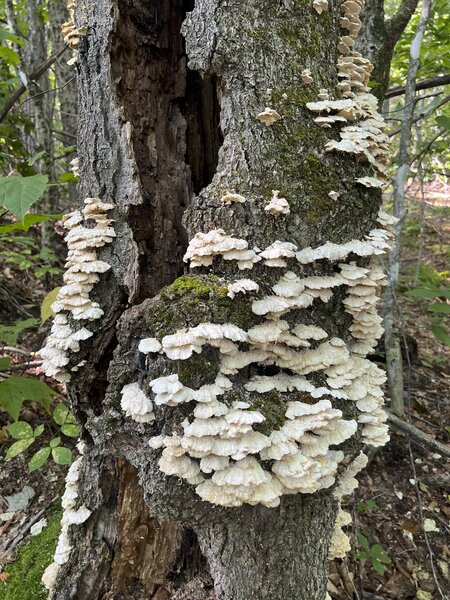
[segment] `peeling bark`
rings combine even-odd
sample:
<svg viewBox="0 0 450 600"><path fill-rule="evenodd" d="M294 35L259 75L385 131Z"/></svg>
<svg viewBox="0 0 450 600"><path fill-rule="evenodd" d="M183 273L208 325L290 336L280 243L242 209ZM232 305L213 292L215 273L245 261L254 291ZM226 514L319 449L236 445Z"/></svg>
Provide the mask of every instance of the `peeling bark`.
<svg viewBox="0 0 450 600"><path fill-rule="evenodd" d="M143 360L136 349L141 338L205 322L234 323L246 328L260 322L247 302L227 298L221 278L237 272L235 265L222 262L199 272L200 289L183 290L183 256L188 240L198 233L222 227L230 234L264 248L275 240L288 240L302 248L330 241L339 244L364 237L373 227L380 203L380 192L354 185L354 179L371 174L370 168L345 154L324 153L324 146L337 132L316 126L305 104L316 99L319 88L335 89L340 2L330 2L329 12L319 16L307 0L277 2L221 0L134 2L127 0L100 0L82 5L77 12L89 28L79 47L79 84L81 197L96 196L114 204L116 241L98 252L112 267L93 291L105 313L94 336L68 366L87 360L87 366L74 374L68 389L72 407L81 423L85 445L79 489L80 500L93 512L84 524L71 528L72 548L69 561L61 566L52 598L59 600L74 598L175 598L231 600L295 599L324 600L326 588L328 550L338 504L329 491L283 496L279 508L245 506L228 510L202 501L189 484L160 472L157 453L148 446L149 436L176 430L187 410L183 405L145 425L125 418L119 405L122 386L171 372L167 359ZM302 322L325 327L330 336L346 336L351 319L342 306L343 292L336 292L334 299L302 314ZM177 361L175 366L191 386L209 382L217 373L217 353L212 349L197 362ZM263 208L275 188L290 200L290 219L269 218ZM266 293L280 276L258 264L252 270ZM266 128L254 117L270 105L283 117L276 127ZM245 195L250 202L226 207L219 199L228 191ZM310 67L315 80L311 86L302 85L301 72ZM350 457L358 453L358 439L346 445ZM301 267L303 276L317 274L313 264ZM334 190L343 198L338 202L327 194ZM243 394L244 373L235 388ZM346 416L357 410L341 403Z"/></svg>

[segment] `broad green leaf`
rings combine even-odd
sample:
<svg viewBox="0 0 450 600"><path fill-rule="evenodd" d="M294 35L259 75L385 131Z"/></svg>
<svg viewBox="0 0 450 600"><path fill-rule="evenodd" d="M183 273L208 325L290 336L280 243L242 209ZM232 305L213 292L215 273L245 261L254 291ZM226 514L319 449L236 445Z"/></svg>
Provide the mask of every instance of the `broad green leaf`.
<svg viewBox="0 0 450 600"><path fill-rule="evenodd" d="M44 429L45 426L42 424L38 426L37 426L34 431L33 434L35 438L40 436L43 433Z"/></svg>
<svg viewBox="0 0 450 600"><path fill-rule="evenodd" d="M55 408L53 414L53 418L55 422L59 425L63 425L66 421L67 417L69 413L69 409L67 407L64 403L59 403Z"/></svg>
<svg viewBox="0 0 450 600"><path fill-rule="evenodd" d="M30 473L42 467L48 459L51 451L50 447L44 447L34 454L29 463L29 471Z"/></svg>
<svg viewBox="0 0 450 600"><path fill-rule="evenodd" d="M19 335L25 330L31 328L35 326L39 323L38 319L31 318L17 322L13 325L0 325L0 342L3 342L5 344L14 346L17 342Z"/></svg>
<svg viewBox="0 0 450 600"><path fill-rule="evenodd" d="M79 435L80 431L78 426L73 424L66 424L62 426L61 427L61 431L65 436L70 437L77 438Z"/></svg>
<svg viewBox="0 0 450 600"><path fill-rule="evenodd" d="M0 370L4 370L5 369L9 366L11 362L11 358L9 357L1 357L0 360Z"/></svg>
<svg viewBox="0 0 450 600"><path fill-rule="evenodd" d="M55 302L60 289L60 287L56 287L44 297L41 306L41 319L43 323L49 318L53 316L53 312L51 309L51 305Z"/></svg>
<svg viewBox="0 0 450 600"><path fill-rule="evenodd" d="M383 575L385 571L385 568L383 564L376 559L372 560L372 565L375 571L381 575Z"/></svg>
<svg viewBox="0 0 450 600"><path fill-rule="evenodd" d="M36 379L18 376L12 376L0 382L0 404L9 415L16 421L18 420L23 402L27 400L36 402L42 405L48 411L50 407L50 401L53 396L58 394L46 384Z"/></svg>
<svg viewBox="0 0 450 600"><path fill-rule="evenodd" d="M20 57L18 53L11 48L4 45L5 46L0 46L0 59L1 59L8 64L14 66L20 64Z"/></svg>
<svg viewBox="0 0 450 600"><path fill-rule="evenodd" d="M8 460L17 456L22 453L34 442L34 438L27 438L18 440L18 441L11 445L6 454L6 459Z"/></svg>
<svg viewBox="0 0 450 600"><path fill-rule="evenodd" d="M11 424L6 427L11 436L16 439L22 439L29 438L33 436L33 431L31 426L27 422L23 421L18 421Z"/></svg>
<svg viewBox="0 0 450 600"><path fill-rule="evenodd" d="M60 465L67 465L71 464L72 460L72 454L71 450L65 447L60 446L52 449L52 455L55 462Z"/></svg>
<svg viewBox="0 0 450 600"><path fill-rule="evenodd" d="M24 218L23 221L19 221L0 226L0 235L9 233L13 231L19 230L24 231L28 231L30 227L38 223L61 218L61 215L57 214L52 215L48 215L32 213L27 213Z"/></svg>
<svg viewBox="0 0 450 600"><path fill-rule="evenodd" d="M440 115L435 118L437 125L442 128L446 129L450 131L450 116L442 115Z"/></svg>
<svg viewBox="0 0 450 600"><path fill-rule="evenodd" d="M450 336L447 332L442 326L437 325L432 327L431 328L432 332L437 339L445 345L450 347Z"/></svg>
<svg viewBox="0 0 450 600"><path fill-rule="evenodd" d="M61 439L60 437L56 437L52 439L49 444L51 449L58 447L61 441Z"/></svg>
<svg viewBox="0 0 450 600"><path fill-rule="evenodd" d="M48 184L48 177L45 175L33 175L35 176L24 177L14 176L0 177L0 205L5 207L13 214L23 221L26 213L35 202L41 198Z"/></svg>
<svg viewBox="0 0 450 600"><path fill-rule="evenodd" d="M447 314L450 314L450 304L442 303L435 303L431 305L430 305L427 310L431 312Z"/></svg>

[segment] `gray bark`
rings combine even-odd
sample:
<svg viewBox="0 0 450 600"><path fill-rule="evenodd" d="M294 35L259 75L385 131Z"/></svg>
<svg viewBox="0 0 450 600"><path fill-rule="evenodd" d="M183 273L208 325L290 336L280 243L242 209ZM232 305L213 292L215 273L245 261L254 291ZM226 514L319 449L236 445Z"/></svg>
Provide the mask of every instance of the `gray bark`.
<svg viewBox="0 0 450 600"><path fill-rule="evenodd" d="M395 47L412 16L418 4L418 0L402 0L395 14L389 19L385 18L384 0L366 0L362 15L363 26L355 48L369 58L374 66L371 79L373 84L372 93L382 102L389 86L390 68Z"/></svg>
<svg viewBox="0 0 450 600"><path fill-rule="evenodd" d="M304 247L330 241L341 243L365 236L373 227L380 202L379 192L351 184L369 171L347 155L324 154L324 145L336 133L316 127L304 103L317 99L318 88L335 88L340 3L331 1L329 13L319 16L308 2L284 2L200 0L195 3L157 0L150 5L126 0L99 0L86 3L82 13L89 29L79 48L79 145L81 197L96 196L115 203L116 242L99 253L112 266L94 292L105 313L94 336L73 361L86 360L88 366L76 373L68 387L72 408L82 424L86 447L80 486L80 500L93 511L89 520L71 532L73 547L69 561L61 567L53 597L58 600L90 598L215 598L222 600L325 599L328 549L337 506L330 492L282 497L280 508L249 507L226 509L202 502L191 486L160 472L157 453L147 446L148 436L175 428L183 417L183 406L148 426L125 420L120 409L120 391L126 382L147 381L170 368L162 358L143 365L136 357L138 339L207 321L234 322L246 328L258 322L246 304L215 294L217 277L232 272L226 264L199 272L211 291L180 294L168 286L183 272L182 257L188 240L198 232L221 227L234 236L264 247L276 239L288 240ZM290 218L268 219L261 201L226 207L218 200L227 189L255 199L269 199L273 188L290 198ZM338 299L301 316L326 329L331 335L345 335L351 320ZM186 385L205 383L216 367L217 357L211 351L211 372L205 376L204 364L193 364L186 376ZM273 106L284 118L276 128L264 128L254 117L267 106ZM251 277L265 279L265 291L279 278L256 264ZM314 71L314 85L303 86L299 74L306 67ZM327 195L334 189L346 200L339 204ZM144 501L138 501L138 478ZM314 274L313 267L305 267L305 274ZM242 383L236 393L244 394Z"/></svg>

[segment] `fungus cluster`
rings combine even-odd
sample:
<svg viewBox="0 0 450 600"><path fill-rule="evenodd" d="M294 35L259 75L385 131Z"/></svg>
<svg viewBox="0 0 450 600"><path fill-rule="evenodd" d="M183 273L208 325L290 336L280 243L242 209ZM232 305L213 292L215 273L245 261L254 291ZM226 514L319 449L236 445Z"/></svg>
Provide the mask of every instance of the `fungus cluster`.
<svg viewBox="0 0 450 600"><path fill-rule="evenodd" d="M61 381L69 381L70 375L66 368L70 360L70 354L79 352L81 342L91 337L94 333L84 326L77 328L77 324L96 320L102 316L103 312L98 303L91 300L89 294L99 280L99 275L110 269L110 265L98 259L96 249L110 243L116 235L111 225L112 221L105 215L115 205L102 202L99 198L86 198L83 210L70 213L63 218L64 225L68 232L66 239L68 250L66 269L63 277L64 283L59 292L56 300L51 307L55 315L50 336L40 354L44 359L43 368L47 375ZM82 364L80 363L71 369L76 371ZM89 222L95 223L95 227L89 227Z"/></svg>
<svg viewBox="0 0 450 600"><path fill-rule="evenodd" d="M264 210L274 216L290 214L290 209L288 201L284 198L280 198L279 195L280 192L277 190L272 190L272 197L270 201L264 208Z"/></svg>
<svg viewBox="0 0 450 600"><path fill-rule="evenodd" d="M42 583L49 591L53 588L55 583L59 568L69 560L72 547L70 536L70 528L75 525L79 525L85 522L90 516L92 511L83 504L77 508L76 507L79 502L78 482L80 470L83 458L82 454L83 450L82 444L78 444L81 455L73 462L68 471L66 478L65 490L61 500L61 504L64 511L61 523L61 530L55 552L53 561L46 569L42 577Z"/></svg>
<svg viewBox="0 0 450 600"><path fill-rule="evenodd" d="M282 118L280 114L273 109L266 107L264 111L260 113L255 118L267 126L270 126Z"/></svg>
<svg viewBox="0 0 450 600"><path fill-rule="evenodd" d="M76 27L74 22L75 18L74 14L76 9L76 0L69 0L67 7L69 14L69 21L65 22L61 25L61 31L65 42L73 51L72 57L67 64L72 65L77 62L77 53L80 37L84 36L87 32L87 28L83 26L79 27Z"/></svg>
<svg viewBox="0 0 450 600"><path fill-rule="evenodd" d="M197 233L190 242L184 257L184 261L190 261L191 268L208 266L212 265L215 256L220 256L225 260L229 261L236 260L239 270L251 269L255 263L261 260L256 251L248 248L248 243L246 240L235 238L226 234L223 229L212 230L208 233Z"/></svg>

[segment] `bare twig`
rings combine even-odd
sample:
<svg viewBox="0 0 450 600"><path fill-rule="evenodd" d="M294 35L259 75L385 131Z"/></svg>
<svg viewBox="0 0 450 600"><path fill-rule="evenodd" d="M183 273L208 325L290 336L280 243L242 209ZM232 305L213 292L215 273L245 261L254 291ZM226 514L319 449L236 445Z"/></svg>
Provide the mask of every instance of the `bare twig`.
<svg viewBox="0 0 450 600"><path fill-rule="evenodd" d="M417 122L433 113L439 108L449 102L450 102L450 95L446 95L443 99L439 104L433 107L429 107L429 109L425 110L418 116L411 121L411 125ZM400 133L401 129L398 129L394 131L389 133L389 136L392 137Z"/></svg>
<svg viewBox="0 0 450 600"><path fill-rule="evenodd" d="M443 456L450 458L450 448L447 446L439 442L429 435L398 417L392 413L388 412L388 421L394 428L407 434L420 445L424 445L434 450Z"/></svg>
<svg viewBox="0 0 450 600"><path fill-rule="evenodd" d="M10 365L2 370L5 372L11 372L25 370L23 371L33 368L35 368L42 365L43 360L35 360L37 361L32 361L18 364Z"/></svg>
<svg viewBox="0 0 450 600"><path fill-rule="evenodd" d="M30 356L31 354L30 352L19 348L8 346L1 346L0 348L0 352L15 354L18 354L26 356Z"/></svg>
<svg viewBox="0 0 450 600"><path fill-rule="evenodd" d="M64 53L68 46L64 43L36 69L28 75L27 80L30 81L35 81L41 77L59 57ZM3 108L0 112L0 123L4 120L20 97L26 92L27 88L23 83L11 96L6 102Z"/></svg>
<svg viewBox="0 0 450 600"><path fill-rule="evenodd" d="M449 74L438 77L426 79L418 82L417 81L416 90L422 90L445 85L450 83L450 74ZM405 94L405 86L398 86L393 88L392 88L386 92L385 97L386 99Z"/></svg>

